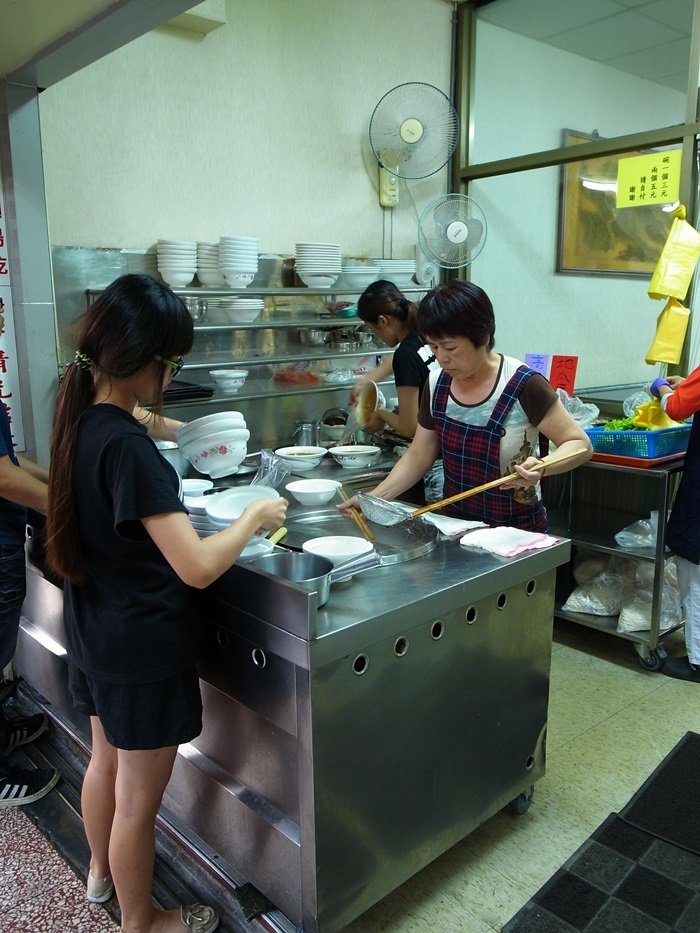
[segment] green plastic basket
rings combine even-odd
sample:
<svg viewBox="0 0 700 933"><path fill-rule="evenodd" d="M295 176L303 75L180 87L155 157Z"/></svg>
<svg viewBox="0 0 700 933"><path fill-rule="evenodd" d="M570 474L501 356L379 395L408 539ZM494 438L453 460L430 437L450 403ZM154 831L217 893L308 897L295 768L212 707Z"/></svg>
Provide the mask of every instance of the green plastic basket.
<svg viewBox="0 0 700 933"><path fill-rule="evenodd" d="M612 455L643 458L656 458L684 452L687 448L691 425L681 425L676 427L654 430L638 430L622 431L606 430L602 428L590 428L586 430L592 444L594 452Z"/></svg>

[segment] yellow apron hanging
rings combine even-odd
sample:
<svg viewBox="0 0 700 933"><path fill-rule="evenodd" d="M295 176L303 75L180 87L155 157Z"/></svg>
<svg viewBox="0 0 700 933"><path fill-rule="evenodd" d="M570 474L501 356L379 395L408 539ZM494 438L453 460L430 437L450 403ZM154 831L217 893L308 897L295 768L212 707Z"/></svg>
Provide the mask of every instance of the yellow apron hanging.
<svg viewBox="0 0 700 933"><path fill-rule="evenodd" d="M690 311L681 304L674 298L669 298L668 302L657 318L657 327L655 336L648 350L645 358L647 364L664 363L677 364L680 360L690 315Z"/></svg>
<svg viewBox="0 0 700 933"><path fill-rule="evenodd" d="M685 219L686 214L684 205L680 205L674 213L674 220L651 279L648 292L650 298L657 299L672 297L683 300L686 296L693 273L700 254L700 235Z"/></svg>

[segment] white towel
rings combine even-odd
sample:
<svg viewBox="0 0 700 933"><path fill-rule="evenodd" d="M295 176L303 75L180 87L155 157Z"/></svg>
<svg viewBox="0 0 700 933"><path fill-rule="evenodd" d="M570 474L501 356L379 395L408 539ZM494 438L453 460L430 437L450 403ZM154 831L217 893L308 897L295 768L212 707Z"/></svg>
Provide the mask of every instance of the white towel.
<svg viewBox="0 0 700 933"><path fill-rule="evenodd" d="M419 517L424 519L438 528L442 535L448 538L455 538L472 529L488 527L484 522L471 520L465 520L428 512ZM416 510L417 506L411 505L401 502L396 501L391 504L396 505L402 508L409 514Z"/></svg>
<svg viewBox="0 0 700 933"><path fill-rule="evenodd" d="M512 557L528 550L546 548L558 543L559 539L546 534L527 531L505 526L500 527L479 529L466 534L460 540L460 545L479 548L501 557Z"/></svg>

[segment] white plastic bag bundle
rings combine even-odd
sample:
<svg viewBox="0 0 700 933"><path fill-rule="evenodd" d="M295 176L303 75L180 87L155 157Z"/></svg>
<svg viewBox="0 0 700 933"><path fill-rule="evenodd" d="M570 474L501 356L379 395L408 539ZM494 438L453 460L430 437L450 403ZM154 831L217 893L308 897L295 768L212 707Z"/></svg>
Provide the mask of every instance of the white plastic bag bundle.
<svg viewBox="0 0 700 933"><path fill-rule="evenodd" d="M575 582L579 585L583 585L599 574L606 570L609 558L603 555L579 552L576 559L573 570L573 575Z"/></svg>
<svg viewBox="0 0 700 933"><path fill-rule="evenodd" d="M615 616L619 614L625 595L624 579L618 574L604 571L573 590L562 608L566 611L603 616Z"/></svg>
<svg viewBox="0 0 700 933"><path fill-rule="evenodd" d="M648 631L651 627L652 586L654 573L654 564L639 562L637 570L635 589L625 597L618 617L617 631L621 633ZM659 628L661 633L682 624L682 608L677 583L675 560L670 557L665 563L660 605Z"/></svg>

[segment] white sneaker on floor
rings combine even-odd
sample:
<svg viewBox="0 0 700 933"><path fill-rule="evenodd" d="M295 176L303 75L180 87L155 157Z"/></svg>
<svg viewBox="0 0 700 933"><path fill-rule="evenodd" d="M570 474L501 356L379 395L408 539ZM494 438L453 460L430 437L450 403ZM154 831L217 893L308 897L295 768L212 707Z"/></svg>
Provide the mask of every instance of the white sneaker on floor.
<svg viewBox="0 0 700 933"><path fill-rule="evenodd" d="M87 902L99 904L106 903L111 897L114 891L114 885L111 875L101 878L95 878L89 870L87 881Z"/></svg>
<svg viewBox="0 0 700 933"><path fill-rule="evenodd" d="M200 904L194 904L181 907L181 919L186 928L194 933L212 933L219 925L219 917L216 911L212 908L206 905Z"/></svg>

